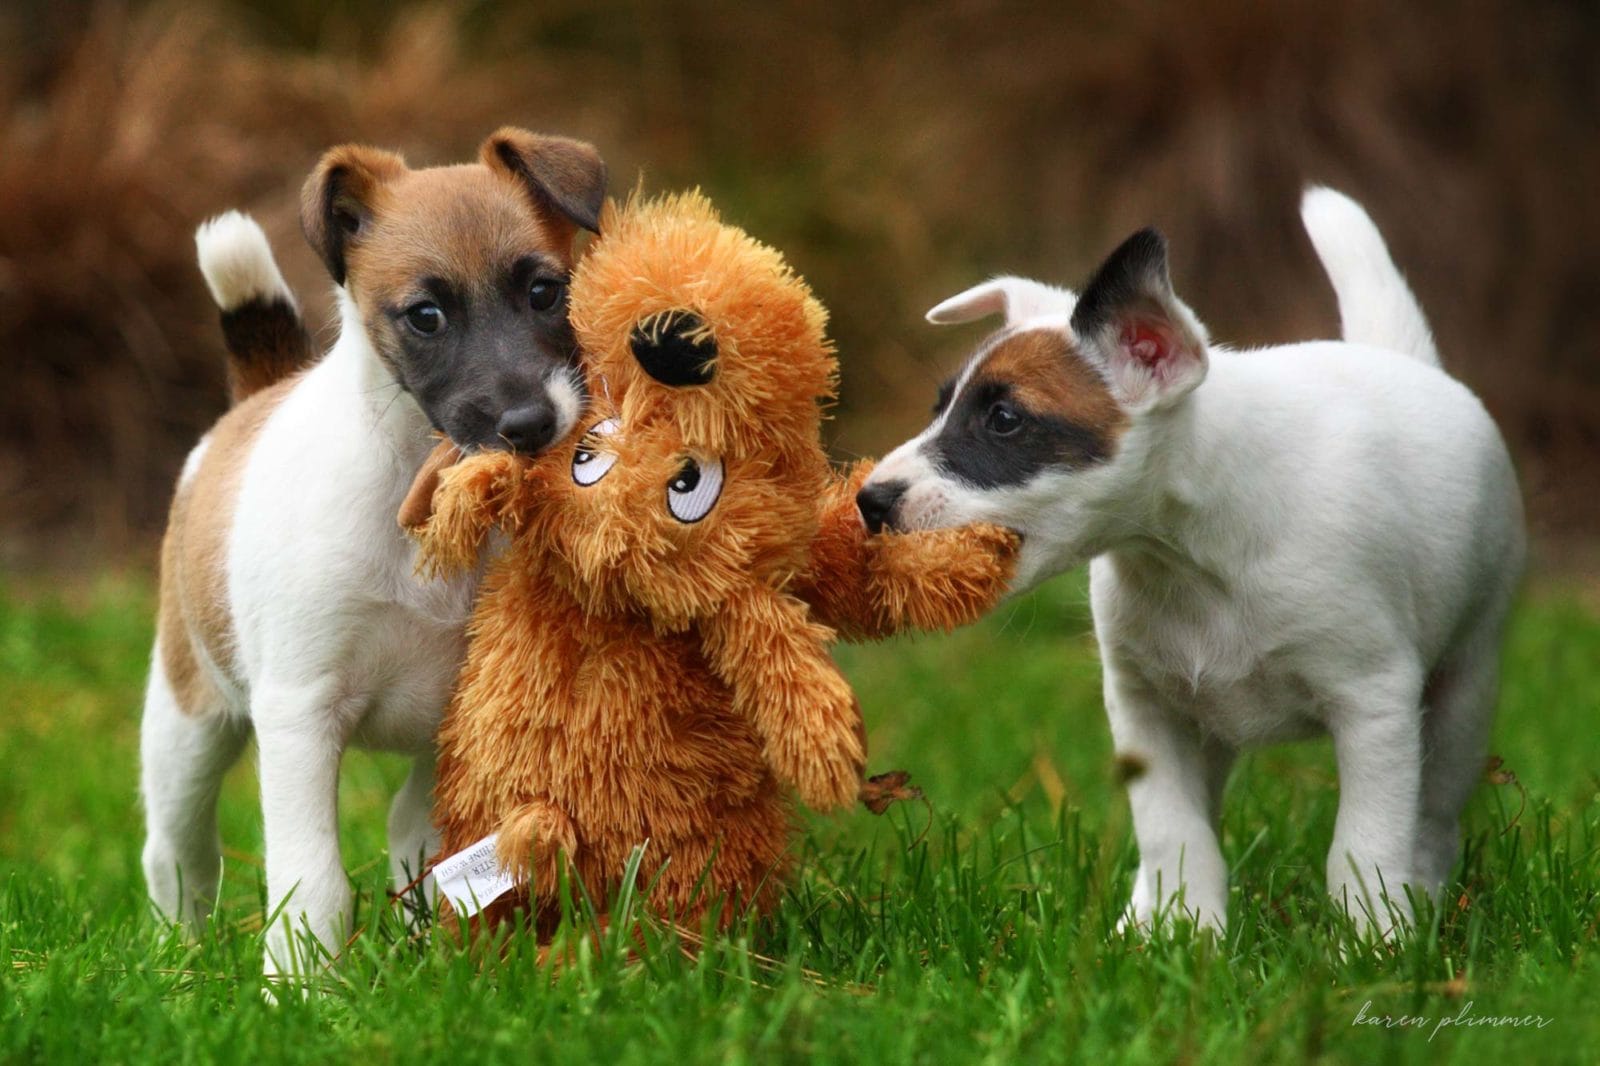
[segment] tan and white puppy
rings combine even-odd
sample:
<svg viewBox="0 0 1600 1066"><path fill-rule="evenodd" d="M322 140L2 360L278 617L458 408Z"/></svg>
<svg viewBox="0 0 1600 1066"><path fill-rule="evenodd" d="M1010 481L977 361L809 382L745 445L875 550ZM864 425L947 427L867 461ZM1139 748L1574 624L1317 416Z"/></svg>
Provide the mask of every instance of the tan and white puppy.
<svg viewBox="0 0 1600 1066"><path fill-rule="evenodd" d="M1164 240L1148 229L1125 241L1078 294L1015 278L997 278L949 299L928 313L933 322L962 322L1003 313L1006 325L981 346L941 397L932 424L877 465L857 500L869 528L928 529L982 521L1013 527L1024 536L1014 588L1023 589L1087 561L1110 728L1119 754L1143 769L1128 788L1140 856L1127 918L1143 926L1181 911L1215 929L1225 925L1229 885L1216 830L1225 781L1239 751L1300 737L1331 735L1341 777L1338 815L1327 863L1328 890L1361 924L1390 929L1388 908L1409 917L1406 888L1433 894L1446 882L1459 852L1459 816L1481 773L1495 702L1500 634L1523 561L1524 537L1518 484L1502 438L1478 399L1442 368L1424 316L1364 209L1332 190L1309 190L1302 218L1338 295L1344 339L1241 352L1211 346L1204 328L1171 288Z"/></svg>
<svg viewBox="0 0 1600 1066"><path fill-rule="evenodd" d="M328 151L304 187L302 225L337 286L341 335L318 361L261 229L243 215L224 215L196 233L201 268L223 312L235 405L192 450L180 477L162 550L159 624L143 718L141 790L149 827L142 862L153 901L170 917L198 925L211 910L221 871L215 806L221 779L253 729L258 740L269 906L279 916L267 932L267 973L304 971L301 932L336 952L348 931L351 898L338 841L337 790L341 755L349 744L414 754L414 768L393 803L388 826L393 877L403 885L435 845L430 820L434 735L463 653L463 633L476 580L424 580L414 573L414 549L393 518L438 431L467 446L537 451L568 433L584 400L564 295L578 229L596 230L605 189L605 166L589 144L507 128L488 138L475 164L412 170L396 154L357 145Z"/></svg>

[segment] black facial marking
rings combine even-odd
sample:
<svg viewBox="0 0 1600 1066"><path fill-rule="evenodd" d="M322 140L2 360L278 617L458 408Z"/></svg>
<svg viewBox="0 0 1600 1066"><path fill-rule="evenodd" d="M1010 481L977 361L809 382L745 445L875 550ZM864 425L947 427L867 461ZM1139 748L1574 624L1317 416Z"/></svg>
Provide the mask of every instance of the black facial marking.
<svg viewBox="0 0 1600 1066"><path fill-rule="evenodd" d="M400 388L414 397L432 425L463 447L536 451L545 447L562 427L556 425L549 381L558 374L568 378L581 393L581 378L569 371L576 364L577 346L563 299L544 311L531 306L528 290L533 280L553 267L538 256L525 256L500 270L492 286L478 280L429 276L418 279L408 298L368 316L368 331L380 358L389 366ZM419 331L409 319L410 312L425 302L438 305L447 326L430 334Z"/></svg>
<svg viewBox="0 0 1600 1066"><path fill-rule="evenodd" d="M1071 318L1072 330L1080 337L1090 337L1112 321L1118 312L1141 300L1158 299L1172 295L1168 272L1166 240L1156 229L1145 228L1130 236L1105 260L1082 290Z"/></svg>
<svg viewBox="0 0 1600 1066"><path fill-rule="evenodd" d="M921 447L931 463L949 476L979 489L1023 485L1048 468L1078 469L1109 458L1112 446L1101 433L1058 416L1029 411L1017 399L1009 383L983 378L981 370L957 396L940 432ZM1018 421L991 418L991 410L999 403Z"/></svg>
<svg viewBox="0 0 1600 1066"><path fill-rule="evenodd" d="M933 417L937 418L949 405L955 389L957 378L953 376L944 381L939 388L935 404L932 410Z"/></svg>

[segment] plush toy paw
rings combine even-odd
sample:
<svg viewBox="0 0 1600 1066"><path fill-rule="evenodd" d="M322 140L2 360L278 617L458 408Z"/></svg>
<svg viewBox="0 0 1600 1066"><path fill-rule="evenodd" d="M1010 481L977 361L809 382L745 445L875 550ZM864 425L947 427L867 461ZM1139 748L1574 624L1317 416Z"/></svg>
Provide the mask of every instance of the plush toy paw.
<svg viewBox="0 0 1600 1066"><path fill-rule="evenodd" d="M535 895L547 895L557 889L559 866L562 856L569 860L576 856L578 848L576 828L568 816L556 806L546 800L533 800L514 809L503 818L498 828L497 851L502 864L520 881L528 881Z"/></svg>
<svg viewBox="0 0 1600 1066"><path fill-rule="evenodd" d="M973 621L997 605L1006 594L1022 541L1016 532L986 522L969 525L935 530L878 534L867 539L872 583L884 610L896 625L907 624L923 629L950 630Z"/></svg>
<svg viewBox="0 0 1600 1066"><path fill-rule="evenodd" d="M443 472L460 461L463 454L455 444L447 439L443 439L435 447L418 471L398 513L397 520L402 529L408 532L421 529L433 514L433 498Z"/></svg>
<svg viewBox="0 0 1600 1066"><path fill-rule="evenodd" d="M413 523L410 531L419 541L423 570L443 574L468 570L477 564L479 551L490 527L507 524L520 513L516 505L531 469L525 457L498 451L477 454L431 472L438 485L428 495L429 509L425 511L419 504L430 476L428 463L418 475L400 518ZM434 457L442 459L446 454L442 445ZM419 516L425 516L425 520L416 525Z"/></svg>
<svg viewBox="0 0 1600 1066"><path fill-rule="evenodd" d="M859 707L853 695L841 680L842 693L828 685L828 700L813 713L791 723L781 735L768 738L765 755L779 778L793 784L804 804L814 810L823 811L850 806L858 798L863 782L866 746Z"/></svg>

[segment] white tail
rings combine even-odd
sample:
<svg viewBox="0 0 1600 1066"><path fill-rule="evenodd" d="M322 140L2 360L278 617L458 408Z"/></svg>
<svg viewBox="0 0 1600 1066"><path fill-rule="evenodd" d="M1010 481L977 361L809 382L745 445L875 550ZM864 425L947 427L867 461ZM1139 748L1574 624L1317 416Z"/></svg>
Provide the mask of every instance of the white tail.
<svg viewBox="0 0 1600 1066"><path fill-rule="evenodd" d="M270 304L281 299L291 310L296 306L293 296L275 261L266 235L253 219L237 211L229 211L202 224L195 235L198 262L210 292L221 310L227 312L255 300Z"/></svg>
<svg viewBox="0 0 1600 1066"><path fill-rule="evenodd" d="M1357 202L1326 187L1310 187L1302 197L1302 220L1337 294L1344 340L1400 352L1437 367L1440 359L1425 316L1395 264L1374 222Z"/></svg>

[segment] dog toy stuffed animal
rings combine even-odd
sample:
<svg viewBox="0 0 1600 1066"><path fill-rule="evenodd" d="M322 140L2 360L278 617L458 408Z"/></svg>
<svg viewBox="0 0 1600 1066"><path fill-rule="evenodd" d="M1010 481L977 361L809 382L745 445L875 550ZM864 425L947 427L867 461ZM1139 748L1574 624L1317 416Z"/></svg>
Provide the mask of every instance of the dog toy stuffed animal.
<svg viewBox="0 0 1600 1066"><path fill-rule="evenodd" d="M820 445L821 405L836 392L837 363L824 332L826 313L778 253L721 221L703 196L692 194L609 207L602 232L571 280L571 311L592 404L573 439L535 458L496 451L460 460L446 448L421 474L401 521L415 526L429 564L443 572L473 567L491 528L509 535L487 572L470 631L469 655L441 732L436 811L446 856L496 832L498 855L519 887L485 911L493 923L529 900L542 936L559 920L558 857L596 901L616 892L632 849L648 841L640 881L656 880L650 908L693 927L717 899L724 924L744 908L768 909L781 883L792 823L786 784L813 809L837 808L863 797L864 731L854 694L828 654L835 629L853 637L879 637L907 626L949 628L980 616L1004 594L1018 541L997 526L868 537L853 500L867 469L837 475Z"/></svg>

